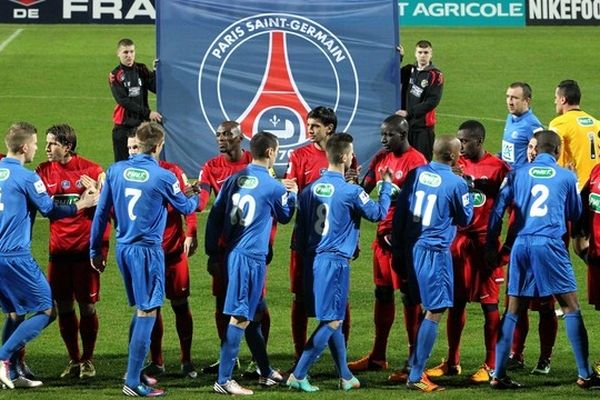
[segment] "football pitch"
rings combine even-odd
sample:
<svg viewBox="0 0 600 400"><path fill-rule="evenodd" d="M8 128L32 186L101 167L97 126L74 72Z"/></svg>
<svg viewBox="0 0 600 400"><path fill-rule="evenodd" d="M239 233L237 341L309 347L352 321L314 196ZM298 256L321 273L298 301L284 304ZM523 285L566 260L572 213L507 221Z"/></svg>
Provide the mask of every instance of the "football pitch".
<svg viewBox="0 0 600 400"><path fill-rule="evenodd" d="M563 79L577 79L582 90L582 110L600 117L600 96L598 27L530 27L494 29L401 29L401 41L406 50L405 61L411 60L414 43L420 39L429 39L434 45L434 62L445 74L444 94L438 110L437 134L454 134L459 124L467 119L479 119L487 128L486 148L491 152L499 152L506 111L505 88L514 81L527 81L533 88L533 110L546 126L554 116L554 88ZM57 123L70 123L78 133L78 153L107 167L113 159L111 139L113 101L108 84L108 74L118 61L115 54L117 40L128 36L136 42L137 60L150 66L155 55L155 31L153 26L67 25L0 25L0 131L3 136L11 122L26 120L38 126L40 146L32 167L45 160L44 148L45 128ZM0 391L0 398L16 397L24 399L92 399L121 397L122 378L126 365L128 326L133 310L127 306L122 282L111 250L108 267L102 277L101 301L98 305L100 327L95 355L97 377L89 381L63 380L57 378L69 361L55 321L27 349L27 362L44 382L43 388L28 390ZM462 343L462 375L435 381L448 388L441 396L453 399L492 397L551 398L592 397L575 385L576 370L563 322L559 320L559 333L552 360L552 372L546 377L528 375L539 354L536 313L530 313L530 331L525 352L527 369L511 374L514 378L528 386L517 393L494 393L487 385L476 386L468 384L468 376L480 366L484 357L482 312L477 304L470 306ZM290 328L290 301L288 267L291 226L280 226L268 280L268 298L272 322L268 348L274 368L287 370L294 360ZM414 398L423 396L387 382L388 371L357 374L364 388L346 394L338 391L334 367L327 350L311 371L312 382L322 389L317 395L290 392L284 387L262 390L255 382L239 381L255 389L255 398L306 398L316 396L320 399L348 398L377 399L387 396ZM364 355L371 349L374 326L372 320L373 292L370 244L374 235L374 224L362 222L361 257L353 263L351 296L352 320L348 359L352 360ZM218 357L219 344L214 326L214 304L204 255L201 251L190 259L192 294L190 300L195 324L192 356L197 369L212 362ZM183 380L179 375L179 345L172 311L167 303L163 310L165 330L163 345L167 373L161 377L159 386L167 389L169 398L178 399L216 397L211 388L215 378L201 374L197 380ZM585 266L574 257L585 321L590 338L590 357L593 362L600 357L600 315L586 304ZM400 301L397 297L397 316L388 347L388 359L392 369L401 367L407 355L406 337L403 327ZM32 243L34 256L45 269L47 260L48 222L38 216L35 223ZM440 326L439 337L430 360L430 367L446 356L445 317ZM205 213L199 215L199 241L202 247L206 217ZM244 369L250 359L247 347L242 345L241 360Z"/></svg>

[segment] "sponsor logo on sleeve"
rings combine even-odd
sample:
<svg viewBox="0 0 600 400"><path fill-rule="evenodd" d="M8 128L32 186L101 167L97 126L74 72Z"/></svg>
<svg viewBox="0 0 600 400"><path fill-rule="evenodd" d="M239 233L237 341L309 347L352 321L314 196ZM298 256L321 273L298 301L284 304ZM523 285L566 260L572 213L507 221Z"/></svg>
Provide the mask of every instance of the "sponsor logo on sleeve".
<svg viewBox="0 0 600 400"><path fill-rule="evenodd" d="M359 196L360 199L363 204L363 205L368 203L370 199L369 195L364 191L363 190Z"/></svg>
<svg viewBox="0 0 600 400"><path fill-rule="evenodd" d="M180 184L177 180L172 186L173 193L176 195L181 192Z"/></svg>
<svg viewBox="0 0 600 400"><path fill-rule="evenodd" d="M469 193L464 193L462 197L462 202L464 207L468 206L470 203L470 197Z"/></svg>
<svg viewBox="0 0 600 400"><path fill-rule="evenodd" d="M8 179L10 175L10 170L8 169L2 168L4 169L0 169L0 181L4 181Z"/></svg>
<svg viewBox="0 0 600 400"><path fill-rule="evenodd" d="M37 193L40 194L46 192L46 188L42 181L43 180L39 180L34 183L34 187Z"/></svg>

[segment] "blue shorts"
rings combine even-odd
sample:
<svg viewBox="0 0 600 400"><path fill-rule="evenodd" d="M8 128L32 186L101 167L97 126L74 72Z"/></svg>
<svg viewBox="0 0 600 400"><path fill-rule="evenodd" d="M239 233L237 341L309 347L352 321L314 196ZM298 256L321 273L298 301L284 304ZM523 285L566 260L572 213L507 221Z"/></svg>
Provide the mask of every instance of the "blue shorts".
<svg viewBox="0 0 600 400"><path fill-rule="evenodd" d="M36 262L30 254L21 254L12 256L0 255L0 303L4 312L9 313L13 312L19 315L24 315L31 312L40 312L53 308L53 301L50 287L44 274Z"/></svg>
<svg viewBox="0 0 600 400"><path fill-rule="evenodd" d="M334 254L327 253L316 255L313 265L313 282L314 304L315 318L320 321L326 321L343 320L345 317L346 305L348 301L349 286L350 280L350 266L347 259Z"/></svg>
<svg viewBox="0 0 600 400"><path fill-rule="evenodd" d="M454 286L453 267L451 254L449 249L440 250L428 248L418 245L414 245L412 252L412 256L414 271L414 278L418 284L419 295L423 308L428 311L441 309L453 306ZM408 286L414 286L410 280Z"/></svg>
<svg viewBox="0 0 600 400"><path fill-rule="evenodd" d="M165 295L165 261L163 247L149 247L130 245L117 245L116 250L116 259L123 278L129 304L131 306L135 305L138 310L147 311L162 306Z"/></svg>
<svg viewBox="0 0 600 400"><path fill-rule="evenodd" d="M569 255L564 242L562 238L552 238L541 236L526 235L517 237L511 251L509 269L508 295L512 296L533 297L540 297L573 292L577 290L575 277Z"/></svg>
<svg viewBox="0 0 600 400"><path fill-rule="evenodd" d="M261 304L263 289L265 283L266 273L266 262L264 258L258 258L252 257L234 249L227 256L228 280L227 289L223 311L224 314L236 317L243 317L249 320L253 319Z"/></svg>

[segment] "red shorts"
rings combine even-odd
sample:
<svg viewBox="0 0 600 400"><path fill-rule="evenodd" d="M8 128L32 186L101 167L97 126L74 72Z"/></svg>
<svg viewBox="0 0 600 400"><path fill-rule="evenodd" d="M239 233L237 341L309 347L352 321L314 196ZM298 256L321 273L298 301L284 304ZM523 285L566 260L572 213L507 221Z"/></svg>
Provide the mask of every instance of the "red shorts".
<svg viewBox="0 0 600 400"><path fill-rule="evenodd" d="M100 274L91 267L90 261L88 255L80 256L51 256L48 266L48 279L54 299L58 301L72 301L74 297L78 303L95 303L100 300L99 292L100 290Z"/></svg>
<svg viewBox="0 0 600 400"><path fill-rule="evenodd" d="M554 313L556 300L553 296L548 296L544 297L535 297L530 299L529 305L529 309L533 311L553 311Z"/></svg>
<svg viewBox="0 0 600 400"><path fill-rule="evenodd" d="M171 300L172 299L185 298L189 297L189 268L188 259L184 252L165 255L165 289L166 297Z"/></svg>
<svg viewBox="0 0 600 400"><path fill-rule="evenodd" d="M290 259L290 284L291 292L298 295L303 295L304 291L303 284L303 262L302 258L300 254L294 250L291 250Z"/></svg>
<svg viewBox="0 0 600 400"><path fill-rule="evenodd" d="M398 275L392 268L392 252L390 247L386 244L381 242L383 238L376 238L372 244L373 254L373 270L374 284L377 286L391 286L395 289L400 289L401 283L400 277Z"/></svg>
<svg viewBox="0 0 600 400"><path fill-rule="evenodd" d="M458 234L453 242L451 246L451 251L453 260L454 276L454 296L455 302L479 302L482 304L497 304L499 301L500 285L504 282L504 275L503 268L499 267L491 271L485 267L485 239L481 240L470 237L466 235Z"/></svg>
<svg viewBox="0 0 600 400"><path fill-rule="evenodd" d="M595 262L588 265L587 283L588 297L588 303L595 306L597 310L600 305L600 263L595 263Z"/></svg>

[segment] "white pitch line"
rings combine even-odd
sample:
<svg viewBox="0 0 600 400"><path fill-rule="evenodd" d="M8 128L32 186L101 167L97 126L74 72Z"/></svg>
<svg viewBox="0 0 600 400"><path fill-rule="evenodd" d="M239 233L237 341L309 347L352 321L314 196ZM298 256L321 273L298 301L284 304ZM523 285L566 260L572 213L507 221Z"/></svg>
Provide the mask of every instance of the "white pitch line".
<svg viewBox="0 0 600 400"><path fill-rule="evenodd" d="M14 32L6 39L0 44L0 54L17 36L21 34L24 29L20 28L21 29L18 29Z"/></svg>
<svg viewBox="0 0 600 400"><path fill-rule="evenodd" d="M486 117L481 117L467 116L454 114L438 113L437 114L437 115L449 117L454 118L466 119L477 120L484 120L496 122L505 122L506 120L507 119L502 119Z"/></svg>

